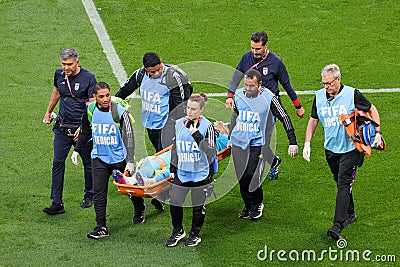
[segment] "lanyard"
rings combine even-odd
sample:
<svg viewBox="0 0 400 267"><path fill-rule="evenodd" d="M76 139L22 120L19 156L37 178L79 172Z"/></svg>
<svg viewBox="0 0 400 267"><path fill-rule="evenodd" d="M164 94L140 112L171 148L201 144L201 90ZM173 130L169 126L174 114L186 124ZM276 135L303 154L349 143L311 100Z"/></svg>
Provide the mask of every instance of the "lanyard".
<svg viewBox="0 0 400 267"><path fill-rule="evenodd" d="M66 80L69 91L70 91L71 97L77 99L78 101L82 101L87 102L89 101L89 99L85 99L77 98L72 92L71 86L70 83L68 76L69 75L65 75L65 80Z"/></svg>
<svg viewBox="0 0 400 267"><path fill-rule="evenodd" d="M269 49L264 56L260 61L249 68L249 70L256 68L256 67L266 59L269 53Z"/></svg>
<svg viewBox="0 0 400 267"><path fill-rule="evenodd" d="M67 83L68 87L69 90L72 97L75 98L75 96L72 92L71 86L69 80L68 76L66 75L65 74L65 79Z"/></svg>

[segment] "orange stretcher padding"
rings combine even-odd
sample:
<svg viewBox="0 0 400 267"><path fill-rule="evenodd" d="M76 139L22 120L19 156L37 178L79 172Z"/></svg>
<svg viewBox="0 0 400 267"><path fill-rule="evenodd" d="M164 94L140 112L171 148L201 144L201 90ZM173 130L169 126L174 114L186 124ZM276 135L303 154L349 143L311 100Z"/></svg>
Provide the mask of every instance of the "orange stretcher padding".
<svg viewBox="0 0 400 267"><path fill-rule="evenodd" d="M122 184L118 183L113 180L113 184L118 187L118 191L122 194L127 195L131 197L133 196L138 197L153 198L159 194L170 189L172 185L172 174L171 176L163 180L151 185L147 186L134 185L126 184ZM230 147L228 147L218 152L217 156L219 161L231 155L231 151ZM154 154L154 156L160 155L167 151L172 149L172 145Z"/></svg>
<svg viewBox="0 0 400 267"><path fill-rule="evenodd" d="M351 140L359 152L363 152L368 158L371 154L372 150L371 146L365 145L363 142L359 132L357 128L357 117L359 114L358 109L355 109L355 112L351 114L345 115L339 115L338 117L342 124L344 125L345 129Z"/></svg>

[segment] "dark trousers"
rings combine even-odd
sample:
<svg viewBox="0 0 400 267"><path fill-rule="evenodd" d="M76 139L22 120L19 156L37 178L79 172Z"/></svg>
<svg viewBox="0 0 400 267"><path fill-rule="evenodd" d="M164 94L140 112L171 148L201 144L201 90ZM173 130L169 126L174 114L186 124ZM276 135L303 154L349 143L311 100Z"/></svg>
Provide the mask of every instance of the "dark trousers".
<svg viewBox="0 0 400 267"><path fill-rule="evenodd" d="M186 105L187 104L183 103L176 107L172 113L170 113L168 118L163 128L159 129L152 129L146 128L148 135L150 141L157 152L158 152L171 145L175 143L175 121L180 118L186 115Z"/></svg>
<svg viewBox="0 0 400 267"><path fill-rule="evenodd" d="M337 186L336 205L334 219L334 224L342 225L345 220L354 212L354 204L352 192L352 184L355 178L356 174L356 168L360 162L361 154L355 149L349 152L341 154L334 153L328 150L325 150L326 159L332 173Z"/></svg>
<svg viewBox="0 0 400 267"><path fill-rule="evenodd" d="M208 191L212 190L209 186L212 180L212 174L204 180L197 182L188 182L182 183L176 175L173 180L173 184L172 188L170 192L170 213L171 215L173 228L177 230L183 228L182 221L183 223L183 209L185 198L189 191L191 191L191 199L193 210L192 217L192 221L191 232L197 235L199 234L204 223L206 211L205 203Z"/></svg>
<svg viewBox="0 0 400 267"><path fill-rule="evenodd" d="M278 120L282 122L283 126L285 123L285 121L284 121L282 116L280 116L279 112L276 114L274 114L274 123L277 117L278 119ZM281 104L282 108L281 113L282 111L285 115L286 113L289 118L289 116L281 101L279 94L278 92L278 95L276 95L280 104Z"/></svg>
<svg viewBox="0 0 400 267"><path fill-rule="evenodd" d="M262 150L262 146L250 146L247 150L243 150L239 147L235 146L232 146L232 155L234 163L236 174L239 180L240 192L245 205L247 208L251 209L252 206L257 206L261 204L263 200L262 179L264 169L265 161L263 158L260 158Z"/></svg>
<svg viewBox="0 0 400 267"><path fill-rule="evenodd" d="M146 128L147 130L149 139L151 142L156 151L157 152L161 151L163 148L161 139L161 135L162 129L150 129Z"/></svg>
<svg viewBox="0 0 400 267"><path fill-rule="evenodd" d="M58 204L62 203L62 195L64 182L65 166L65 162L70 150L73 145L74 147L76 143L74 142L72 137L68 137L67 135L63 133L57 128L53 129L54 133L54 152L52 172L52 182L51 195L50 197L53 202ZM93 192L92 188L93 188L91 163L90 154L92 150L92 143L87 142L81 150L80 156L84 167L84 181L85 179L84 196L85 198L92 197Z"/></svg>
<svg viewBox="0 0 400 267"><path fill-rule="evenodd" d="M109 180L113 170L116 169L122 172L124 171L126 165L125 161L113 164L109 164L105 163L98 158L94 158L96 159L92 159L93 181L93 196L94 208L96 215L96 219L97 227L106 227L106 216L107 196ZM143 204L143 198L133 197L131 199L136 209L135 203L137 205Z"/></svg>

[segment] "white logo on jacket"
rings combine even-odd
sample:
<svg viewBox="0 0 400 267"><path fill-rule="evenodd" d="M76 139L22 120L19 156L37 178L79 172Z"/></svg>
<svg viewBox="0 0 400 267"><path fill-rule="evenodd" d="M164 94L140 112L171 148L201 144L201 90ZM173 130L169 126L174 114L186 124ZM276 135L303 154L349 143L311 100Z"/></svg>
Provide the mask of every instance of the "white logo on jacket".
<svg viewBox="0 0 400 267"><path fill-rule="evenodd" d="M333 127L337 126L341 124L338 118L339 113L341 115L348 114L346 107L343 105L333 105L335 106L322 107L321 110L321 114L323 118L323 122L325 127Z"/></svg>

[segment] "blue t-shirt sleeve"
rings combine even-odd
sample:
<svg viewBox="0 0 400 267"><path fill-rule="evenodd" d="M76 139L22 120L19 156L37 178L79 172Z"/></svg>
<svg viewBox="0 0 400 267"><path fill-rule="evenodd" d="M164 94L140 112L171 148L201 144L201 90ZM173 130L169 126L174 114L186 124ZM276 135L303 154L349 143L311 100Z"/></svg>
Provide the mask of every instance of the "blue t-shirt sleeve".
<svg viewBox="0 0 400 267"><path fill-rule="evenodd" d="M166 169L161 172L154 177L155 181L158 182L169 177L170 177L170 169L169 165L167 165Z"/></svg>

